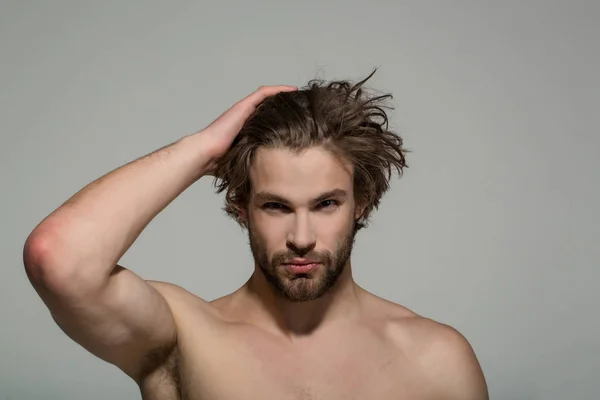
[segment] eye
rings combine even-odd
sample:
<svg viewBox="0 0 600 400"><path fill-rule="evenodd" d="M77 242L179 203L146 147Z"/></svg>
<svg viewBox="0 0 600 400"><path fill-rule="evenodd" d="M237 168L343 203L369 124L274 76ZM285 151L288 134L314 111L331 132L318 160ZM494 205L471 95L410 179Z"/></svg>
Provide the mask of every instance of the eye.
<svg viewBox="0 0 600 400"><path fill-rule="evenodd" d="M327 209L335 207L339 205L339 204L340 203L335 200L330 199L328 200L327 200L320 202L317 208L322 209Z"/></svg>
<svg viewBox="0 0 600 400"><path fill-rule="evenodd" d="M263 204L262 208L266 210L270 210L277 211L287 210L287 208L284 204L272 202L267 203Z"/></svg>

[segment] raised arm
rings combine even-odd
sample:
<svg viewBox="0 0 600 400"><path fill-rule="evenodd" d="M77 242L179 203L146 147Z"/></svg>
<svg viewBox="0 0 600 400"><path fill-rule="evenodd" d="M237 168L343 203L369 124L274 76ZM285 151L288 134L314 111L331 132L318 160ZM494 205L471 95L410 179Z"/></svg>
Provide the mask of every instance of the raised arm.
<svg viewBox="0 0 600 400"><path fill-rule="evenodd" d="M280 91L296 89L292 87L272 86L263 87L237 103L206 128L120 167L90 183L42 221L29 236L25 244L23 254L25 268L31 283L49 309L55 321L68 336L98 357L117 366L134 379L140 378L144 356L156 350L168 348L176 343L177 331L173 313L164 297L149 283L131 271L116 264L152 219L188 187L205 174L209 174L214 163L229 147L246 119L263 99Z"/></svg>

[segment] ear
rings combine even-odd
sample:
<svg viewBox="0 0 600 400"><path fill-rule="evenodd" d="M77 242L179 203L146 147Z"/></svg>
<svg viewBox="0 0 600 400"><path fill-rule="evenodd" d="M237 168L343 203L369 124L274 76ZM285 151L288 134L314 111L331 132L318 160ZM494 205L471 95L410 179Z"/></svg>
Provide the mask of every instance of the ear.
<svg viewBox="0 0 600 400"><path fill-rule="evenodd" d="M248 225L248 217L249 219L247 208L238 206L237 208L236 206L237 216L238 222L242 224L245 227L249 226Z"/></svg>
<svg viewBox="0 0 600 400"><path fill-rule="evenodd" d="M365 212L367 207L363 204L356 204L355 209L355 220L357 220L357 221L361 218L362 218Z"/></svg>

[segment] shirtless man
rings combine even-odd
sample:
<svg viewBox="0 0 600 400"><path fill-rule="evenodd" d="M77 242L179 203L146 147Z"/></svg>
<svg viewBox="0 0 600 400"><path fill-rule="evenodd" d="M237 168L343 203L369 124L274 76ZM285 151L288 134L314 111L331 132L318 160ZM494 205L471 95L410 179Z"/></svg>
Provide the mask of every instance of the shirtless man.
<svg viewBox="0 0 600 400"><path fill-rule="evenodd" d="M228 400L247 399L399 400L403 399L488 400L486 382L474 352L465 338L451 327L420 316L402 306L383 300L361 288L352 278L350 255L355 236L387 187L386 169L405 167L401 138L388 130L382 102L386 96L364 98L364 80L352 86L348 82L314 83L301 90L288 86L262 87L230 108L206 128L117 169L92 182L43 220L32 232L24 245L24 262L29 279L62 330L91 353L121 369L137 383L144 399ZM235 292L210 303L174 284L145 280L117 263L150 221L183 191L204 175L220 178L219 190L226 191L227 210L248 232L256 269L247 282ZM213 269L227 266L205 265Z"/></svg>

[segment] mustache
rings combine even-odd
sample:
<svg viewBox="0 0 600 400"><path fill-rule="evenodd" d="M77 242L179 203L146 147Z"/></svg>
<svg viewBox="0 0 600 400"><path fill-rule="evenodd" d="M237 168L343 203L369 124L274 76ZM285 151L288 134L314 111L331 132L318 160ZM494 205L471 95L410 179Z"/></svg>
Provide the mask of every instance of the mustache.
<svg viewBox="0 0 600 400"><path fill-rule="evenodd" d="M275 253L272 259L272 265L278 265L288 263L295 258L301 258L313 261L318 263L327 264L331 259L331 255L327 252L321 252L311 251L306 253L300 254L296 253L298 252L291 251Z"/></svg>

